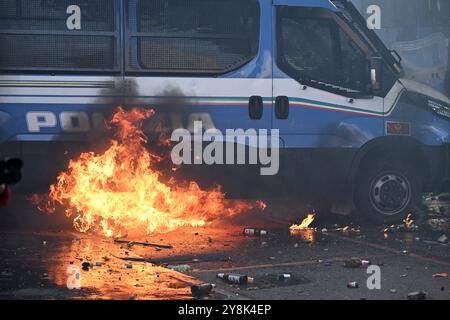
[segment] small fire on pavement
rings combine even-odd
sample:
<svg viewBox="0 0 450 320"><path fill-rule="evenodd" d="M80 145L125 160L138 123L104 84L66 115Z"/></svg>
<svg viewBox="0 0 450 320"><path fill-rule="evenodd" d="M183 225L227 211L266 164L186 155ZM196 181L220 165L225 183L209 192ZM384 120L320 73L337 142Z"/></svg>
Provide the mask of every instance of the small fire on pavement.
<svg viewBox="0 0 450 320"><path fill-rule="evenodd" d="M76 159L71 160L66 170L59 175L55 184L51 185L47 196L34 195L31 200L41 211L52 214L59 208L63 208L67 217L73 218L73 227L80 232L93 232L102 234L108 237L115 237L169 232L185 226L197 227L206 225L216 219L236 216L252 209L264 209L265 205L261 202L233 201L225 199L225 195L219 186L211 190L202 190L195 181L186 182L178 181L173 177L163 176L162 172L155 169L155 164L162 160L160 155L154 153L145 146L148 140L142 129L144 122L155 114L154 110L135 108L128 110L118 106L108 126L114 135L105 153L84 152Z"/></svg>
<svg viewBox="0 0 450 320"><path fill-rule="evenodd" d="M304 230L308 228L312 224L316 217L316 213L317 212L313 211L309 213L308 213L307 217L303 219L303 221L299 224L294 224L290 226L290 231L293 232L300 230Z"/></svg>

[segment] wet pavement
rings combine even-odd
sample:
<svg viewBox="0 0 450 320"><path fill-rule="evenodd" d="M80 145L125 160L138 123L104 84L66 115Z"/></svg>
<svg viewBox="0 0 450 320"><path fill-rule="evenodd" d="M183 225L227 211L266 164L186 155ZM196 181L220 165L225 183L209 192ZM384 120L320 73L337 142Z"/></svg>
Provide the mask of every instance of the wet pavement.
<svg viewBox="0 0 450 320"><path fill-rule="evenodd" d="M449 277L433 277L433 274L450 273L450 252L448 243L441 244L435 240L443 234L448 233L448 212L442 208L448 207L448 203L435 200L429 202L430 220L441 225L437 229L429 226L429 219L419 223L419 230L412 232L398 231L386 234L382 232L384 226L372 226L354 222L351 217L339 217L319 218L312 224L312 228L291 235L288 228L291 222L274 218L270 211L258 216L249 216L243 221L221 221L207 227L195 228L183 228L171 233L124 239L119 243L111 239L68 231L52 232L9 231L0 233L0 299L191 299L190 286L208 281L217 285L208 299L406 299L408 293L422 290L428 293L428 299L450 299ZM379 266L381 271L381 289L369 290L366 285L369 275L366 268L345 268L344 262L353 257L369 260L373 264ZM215 277L218 272L243 274L254 278L254 282L247 285L229 284ZM243 237L242 232L244 227L259 227L268 230L267 236ZM68 289L67 282L74 267L79 273L80 289ZM190 269L182 273L170 270L166 266L188 264ZM359 282L359 288L347 288L347 284L354 281ZM281 281L277 278L283 274L290 274L291 279ZM346 226L351 230L342 230Z"/></svg>

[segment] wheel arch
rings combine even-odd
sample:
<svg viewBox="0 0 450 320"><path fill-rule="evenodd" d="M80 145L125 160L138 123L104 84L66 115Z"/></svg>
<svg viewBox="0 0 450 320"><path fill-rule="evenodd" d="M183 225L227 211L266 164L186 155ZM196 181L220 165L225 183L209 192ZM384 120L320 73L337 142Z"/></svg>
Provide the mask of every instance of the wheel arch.
<svg viewBox="0 0 450 320"><path fill-rule="evenodd" d="M427 176L429 176L430 170L429 163L420 142L412 137L389 136L374 139L363 146L354 157L351 167L347 182L351 189L353 195L356 182L359 174L370 161L375 161L378 159L387 159L391 158L394 161L406 161L417 168L423 183L427 183Z"/></svg>

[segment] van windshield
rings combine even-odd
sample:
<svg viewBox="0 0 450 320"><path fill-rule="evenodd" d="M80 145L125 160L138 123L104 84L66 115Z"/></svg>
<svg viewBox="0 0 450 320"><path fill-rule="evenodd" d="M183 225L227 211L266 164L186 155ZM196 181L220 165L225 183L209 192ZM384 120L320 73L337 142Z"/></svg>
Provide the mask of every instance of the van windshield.
<svg viewBox="0 0 450 320"><path fill-rule="evenodd" d="M403 69L400 57L396 51L388 49L383 42L374 31L367 28L367 22L352 3L348 1L333 1L334 5L340 10L339 15L342 19L346 20L348 24L352 27L355 32L357 32L366 43L371 46L372 50L384 59L387 63L391 70L400 76L403 75Z"/></svg>
<svg viewBox="0 0 450 320"><path fill-rule="evenodd" d="M378 22L374 30L387 46L396 50L402 58L402 63L404 70L404 77L426 84L449 96L450 96L450 52L449 48L450 30L450 1L446 0L351 0L365 18L371 19L377 10Z"/></svg>

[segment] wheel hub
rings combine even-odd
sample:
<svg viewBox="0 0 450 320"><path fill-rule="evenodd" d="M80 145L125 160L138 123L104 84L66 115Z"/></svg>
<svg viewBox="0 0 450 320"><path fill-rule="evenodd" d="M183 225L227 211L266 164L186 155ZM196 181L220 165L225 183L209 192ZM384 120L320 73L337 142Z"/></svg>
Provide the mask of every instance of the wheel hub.
<svg viewBox="0 0 450 320"><path fill-rule="evenodd" d="M409 202L411 197L411 188L408 180L398 173L385 174L377 179L375 179L371 189L371 199L373 204L377 209L381 213L385 215L394 215L405 209Z"/></svg>

